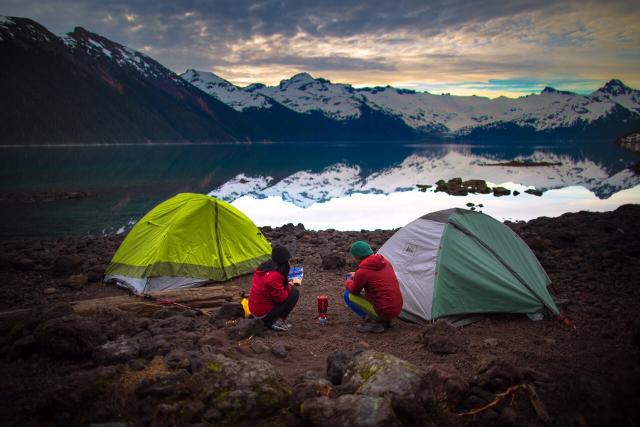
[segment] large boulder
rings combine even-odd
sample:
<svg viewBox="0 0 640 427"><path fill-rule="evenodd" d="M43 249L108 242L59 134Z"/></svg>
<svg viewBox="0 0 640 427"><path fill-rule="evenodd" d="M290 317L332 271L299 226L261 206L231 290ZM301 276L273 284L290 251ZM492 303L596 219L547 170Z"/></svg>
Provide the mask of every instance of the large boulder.
<svg viewBox="0 0 640 427"><path fill-rule="evenodd" d="M350 394L341 396L336 399L330 399L326 397L317 397L306 400L301 407L301 416L308 425L322 427L344 426L363 427L375 427L398 426L402 425L391 406L390 400L382 397Z"/></svg>
<svg viewBox="0 0 640 427"><path fill-rule="evenodd" d="M198 398L203 401L209 409L204 416L204 421L212 423L232 423L241 420L256 419L271 415L289 406L291 391L272 365L265 361L256 359L235 360L220 354L215 354L210 356L204 370L193 376Z"/></svg>
<svg viewBox="0 0 640 427"><path fill-rule="evenodd" d="M479 387L492 391L504 391L510 386L522 383L524 379L524 374L522 370L507 361L499 359L492 359L482 366L474 377L472 382Z"/></svg>
<svg viewBox="0 0 640 427"><path fill-rule="evenodd" d="M104 343L107 339L100 326L93 318L73 315L58 317L46 321L36 328L34 334L38 347L44 352L55 357L71 359L79 359L88 357L92 355L94 348Z"/></svg>
<svg viewBox="0 0 640 427"><path fill-rule="evenodd" d="M462 332L450 324L444 321L439 321L426 327L421 339L427 350L435 354L453 354L464 351L467 346L467 342Z"/></svg>
<svg viewBox="0 0 640 427"><path fill-rule="evenodd" d="M429 385L437 400L442 401L446 401L449 407L456 407L463 399L469 388L469 384L452 364L444 363L440 364L433 364L427 367L426 372Z"/></svg>
<svg viewBox="0 0 640 427"><path fill-rule="evenodd" d="M125 363L138 357L140 350L138 343L134 340L121 335L117 340L107 342L97 347L93 351L93 360L102 365L111 365Z"/></svg>
<svg viewBox="0 0 640 427"><path fill-rule="evenodd" d="M122 368L115 366L99 367L89 370L84 370L77 368L62 376L52 388L43 390L45 399L39 406L33 415L37 421L32 420L34 425L90 425L92 420L116 418L118 414L113 399L116 384Z"/></svg>
<svg viewBox="0 0 640 427"><path fill-rule="evenodd" d="M308 379L295 385L293 389L290 401L290 408L293 413L300 416L300 408L303 402L316 397L329 397L333 390L333 385L325 379L319 379Z"/></svg>
<svg viewBox="0 0 640 427"><path fill-rule="evenodd" d="M439 417L439 411L426 372L408 362L389 354L368 350L356 354L345 372L343 379L343 386L356 390L355 394L361 394L389 399L394 412L402 422L414 425L427 425L436 421Z"/></svg>

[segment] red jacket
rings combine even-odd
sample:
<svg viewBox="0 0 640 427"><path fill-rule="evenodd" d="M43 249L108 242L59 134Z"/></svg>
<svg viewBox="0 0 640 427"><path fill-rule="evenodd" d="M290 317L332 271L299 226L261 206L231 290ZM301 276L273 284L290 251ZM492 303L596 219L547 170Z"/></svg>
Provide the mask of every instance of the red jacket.
<svg viewBox="0 0 640 427"><path fill-rule="evenodd" d="M277 304L284 302L288 297L290 289L289 285L284 285L284 279L283 275L276 271L264 271L257 269L254 273L252 284L249 297L249 309L252 315L256 317L262 317L269 313L273 308Z"/></svg>
<svg viewBox="0 0 640 427"><path fill-rule="evenodd" d="M353 280L346 280L345 285L350 293L357 295L364 289L366 293L366 298L370 300L375 309L377 314L386 319L391 319L397 317L400 313L403 305L403 301L398 281L391 263L378 253L370 256L361 261L353 277Z"/></svg>

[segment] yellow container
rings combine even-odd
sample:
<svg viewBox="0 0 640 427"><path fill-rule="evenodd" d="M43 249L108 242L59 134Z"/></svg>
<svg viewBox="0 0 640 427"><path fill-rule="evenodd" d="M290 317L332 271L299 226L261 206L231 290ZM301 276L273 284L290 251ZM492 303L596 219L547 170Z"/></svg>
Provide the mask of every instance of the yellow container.
<svg viewBox="0 0 640 427"><path fill-rule="evenodd" d="M251 316L251 314L249 308L249 303L248 298L243 298L241 302L242 305L244 310L245 318L247 318Z"/></svg>

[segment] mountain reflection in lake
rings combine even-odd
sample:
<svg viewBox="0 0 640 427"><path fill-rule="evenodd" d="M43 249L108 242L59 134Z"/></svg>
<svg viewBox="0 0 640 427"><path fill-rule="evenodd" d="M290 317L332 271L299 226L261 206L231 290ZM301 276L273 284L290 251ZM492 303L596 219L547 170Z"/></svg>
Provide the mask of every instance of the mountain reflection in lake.
<svg viewBox="0 0 640 427"><path fill-rule="evenodd" d="M482 204L481 210L500 219L528 219L580 210L611 210L624 203L640 203L640 177L627 168L640 158L609 143L586 145L568 144L544 147L508 147L374 143L348 144L154 145L49 147L20 147L0 149L0 187L1 207L0 238L76 234L92 234L124 231L154 205L179 192L209 193L235 205L261 226L300 222L313 229L383 229L399 227L427 212L452 207L465 207L467 203ZM518 196L471 195L459 197L428 191L418 192L416 184L433 184L440 179L454 178L486 180L492 186L499 185L523 193ZM530 167L486 166L515 159L556 165ZM38 194L64 194L83 190L87 195L79 198L63 197L38 197ZM545 190L541 198L522 192L528 188Z"/></svg>

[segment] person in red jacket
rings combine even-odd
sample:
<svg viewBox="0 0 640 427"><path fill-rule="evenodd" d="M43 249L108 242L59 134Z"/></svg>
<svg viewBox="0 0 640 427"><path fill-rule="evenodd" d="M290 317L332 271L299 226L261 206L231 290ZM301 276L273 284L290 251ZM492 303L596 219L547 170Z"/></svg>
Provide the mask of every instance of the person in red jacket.
<svg viewBox="0 0 640 427"><path fill-rule="evenodd" d="M291 326L286 320L298 301L299 290L288 281L290 267L289 262L291 255L286 247L278 245L273 247L271 259L261 264L254 273L249 299L249 309L253 317L262 319L266 327L279 331L287 331Z"/></svg>
<svg viewBox="0 0 640 427"><path fill-rule="evenodd" d="M380 254L374 254L370 246L365 241L357 241L351 245L351 253L359 263L354 275L346 275L344 299L347 306L359 316L366 319L366 324L357 327L357 331L378 333L383 332L390 327L391 320L399 315L402 309L403 301L398 281L391 263ZM360 295L364 289L364 296Z"/></svg>

